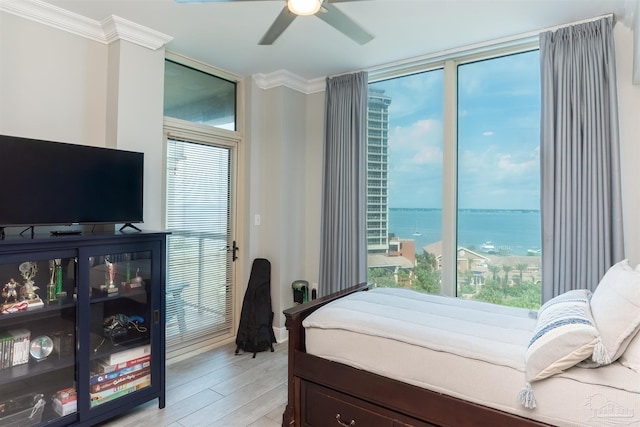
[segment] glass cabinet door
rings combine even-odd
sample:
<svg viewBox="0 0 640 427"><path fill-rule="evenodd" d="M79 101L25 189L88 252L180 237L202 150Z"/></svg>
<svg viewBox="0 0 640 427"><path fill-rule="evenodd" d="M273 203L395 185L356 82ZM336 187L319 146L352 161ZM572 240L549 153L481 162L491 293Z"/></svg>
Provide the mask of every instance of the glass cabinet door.
<svg viewBox="0 0 640 427"><path fill-rule="evenodd" d="M75 295L77 270L75 251L56 252L56 259L43 253L26 255L4 255L0 257L0 426L29 426L49 423L66 416L72 421L77 411L76 384L76 329L77 307Z"/></svg>
<svg viewBox="0 0 640 427"><path fill-rule="evenodd" d="M151 285L152 251L135 251L133 252L113 253L89 257L89 311L90 326L89 330L90 372L89 377L90 407L94 408L128 394L151 387L151 327L152 320Z"/></svg>

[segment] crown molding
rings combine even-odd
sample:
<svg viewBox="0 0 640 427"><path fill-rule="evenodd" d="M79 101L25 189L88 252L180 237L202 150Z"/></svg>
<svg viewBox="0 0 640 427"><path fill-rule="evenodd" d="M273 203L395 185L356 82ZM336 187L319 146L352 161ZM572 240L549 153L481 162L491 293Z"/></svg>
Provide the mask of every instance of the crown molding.
<svg viewBox="0 0 640 427"><path fill-rule="evenodd" d="M162 47L174 38L159 32L124 19L114 15L112 15L100 22L104 32L105 42L108 44L119 39L128 41L134 43L152 50L156 50Z"/></svg>
<svg viewBox="0 0 640 427"><path fill-rule="evenodd" d="M7 12L22 18L26 19L105 44L109 44L117 40L125 40L156 51L174 38L172 37L115 16L111 16L100 22L66 10L39 0L0 0L0 11Z"/></svg>
<svg viewBox="0 0 640 427"><path fill-rule="evenodd" d="M264 90L282 86L298 91L304 94L311 94L324 91L325 89L325 78L318 78L310 80L307 80L286 70L279 70L272 73L266 74L259 73L252 76L254 81L259 88Z"/></svg>

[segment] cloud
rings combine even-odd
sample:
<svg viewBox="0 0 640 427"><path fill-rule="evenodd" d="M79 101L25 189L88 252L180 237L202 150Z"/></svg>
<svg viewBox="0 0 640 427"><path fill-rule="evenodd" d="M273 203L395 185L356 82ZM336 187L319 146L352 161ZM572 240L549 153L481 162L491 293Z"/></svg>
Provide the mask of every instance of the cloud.
<svg viewBox="0 0 640 427"><path fill-rule="evenodd" d="M444 74L442 69L437 69L408 76L372 83L371 87L383 89L385 94L391 96L391 102L389 108L389 115L391 122L403 126L411 126L416 119L416 111L423 115L432 113L436 111L440 114L443 95L443 76Z"/></svg>
<svg viewBox="0 0 640 427"><path fill-rule="evenodd" d="M511 144L511 150L507 152L494 145L480 149L469 150L459 153L459 181L458 186L459 204L461 208L516 208L537 209L539 202L540 178L539 165L539 148L527 149L526 147L518 148L516 144Z"/></svg>
<svg viewBox="0 0 640 427"><path fill-rule="evenodd" d="M414 123L409 127L404 127L398 126L393 129L389 139L389 153L391 158L406 164L415 165L442 164L442 122L432 119L422 119Z"/></svg>
<svg viewBox="0 0 640 427"><path fill-rule="evenodd" d="M535 158L532 156L522 159L517 159L511 154L503 154L498 156L497 163L498 169L511 178L520 175L525 175L529 176L531 172L536 171L539 167L539 159ZM538 150L534 151L537 155Z"/></svg>
<svg viewBox="0 0 640 427"><path fill-rule="evenodd" d="M442 187L433 183L442 183L442 164L443 160L442 145L442 124L439 120L431 119L419 119L407 127L397 126L392 129L389 140L389 156L388 161L389 169L388 180L390 205L396 207L440 207L442 202Z"/></svg>

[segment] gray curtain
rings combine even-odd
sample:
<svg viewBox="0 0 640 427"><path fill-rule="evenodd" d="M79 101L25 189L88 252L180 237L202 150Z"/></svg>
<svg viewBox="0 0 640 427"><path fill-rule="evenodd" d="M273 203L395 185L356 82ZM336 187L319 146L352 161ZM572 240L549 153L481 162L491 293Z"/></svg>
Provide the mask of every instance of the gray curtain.
<svg viewBox="0 0 640 427"><path fill-rule="evenodd" d="M366 72L327 78L325 100L325 134L324 157L321 242L319 282L319 295L325 295L355 285L366 280L366 133L368 76Z"/></svg>
<svg viewBox="0 0 640 427"><path fill-rule="evenodd" d="M541 147L542 285L543 302L570 289L595 289L600 279L612 264L622 259L624 255L622 225L617 97L612 18L604 18L599 20L540 34L542 104L541 109Z"/></svg>

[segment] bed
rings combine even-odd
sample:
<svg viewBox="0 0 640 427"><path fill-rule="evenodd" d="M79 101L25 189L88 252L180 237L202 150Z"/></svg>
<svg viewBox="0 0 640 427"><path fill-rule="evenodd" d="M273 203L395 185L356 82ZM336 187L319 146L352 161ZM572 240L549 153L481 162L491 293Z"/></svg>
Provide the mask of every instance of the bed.
<svg viewBox="0 0 640 427"><path fill-rule="evenodd" d="M283 417L283 426L394 426L540 426L544 425L577 426L640 425L640 374L617 361L594 369L579 367L565 369L533 384L537 404L535 408L527 408L518 398L528 379L524 356L537 323L536 312L452 298L425 295L402 289L371 289L364 283L341 292L284 311L289 334L288 401ZM429 313L425 324L416 323L413 311L423 311L426 303Z"/></svg>

